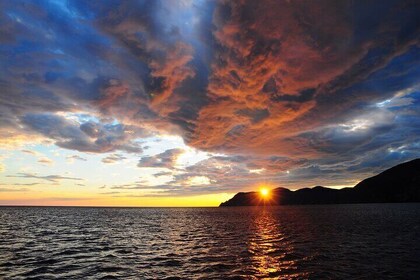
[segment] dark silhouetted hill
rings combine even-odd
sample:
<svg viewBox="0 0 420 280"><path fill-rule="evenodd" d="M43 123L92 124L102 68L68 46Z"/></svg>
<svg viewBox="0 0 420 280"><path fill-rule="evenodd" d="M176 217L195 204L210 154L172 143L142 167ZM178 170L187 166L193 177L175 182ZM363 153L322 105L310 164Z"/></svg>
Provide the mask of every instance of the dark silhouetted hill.
<svg viewBox="0 0 420 280"><path fill-rule="evenodd" d="M262 200L259 192L241 192L237 194L231 199L221 204L220 206L242 206L271 205L315 204L331 204L354 203L392 203L415 202L420 202L420 159L416 159L393 167L375 176L366 179L362 181L353 188L333 189L317 186L313 188L305 188L294 191L284 188L276 188L271 191L270 199Z"/></svg>

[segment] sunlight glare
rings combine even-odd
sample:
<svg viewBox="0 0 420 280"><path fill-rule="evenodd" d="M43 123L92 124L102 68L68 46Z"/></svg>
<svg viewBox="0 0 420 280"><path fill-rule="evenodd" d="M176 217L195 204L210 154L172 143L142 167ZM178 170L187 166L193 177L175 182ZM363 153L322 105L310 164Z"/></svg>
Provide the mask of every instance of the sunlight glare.
<svg viewBox="0 0 420 280"><path fill-rule="evenodd" d="M264 198L268 197L269 193L269 190L266 188L261 188L260 191L261 196Z"/></svg>

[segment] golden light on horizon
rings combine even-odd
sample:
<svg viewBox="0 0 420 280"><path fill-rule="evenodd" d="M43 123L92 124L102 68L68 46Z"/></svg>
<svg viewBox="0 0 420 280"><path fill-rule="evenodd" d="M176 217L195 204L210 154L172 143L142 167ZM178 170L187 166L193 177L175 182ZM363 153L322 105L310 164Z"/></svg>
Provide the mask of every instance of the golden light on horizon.
<svg viewBox="0 0 420 280"><path fill-rule="evenodd" d="M270 192L269 191L267 188L261 188L260 191L260 193L263 198L267 198L268 197Z"/></svg>

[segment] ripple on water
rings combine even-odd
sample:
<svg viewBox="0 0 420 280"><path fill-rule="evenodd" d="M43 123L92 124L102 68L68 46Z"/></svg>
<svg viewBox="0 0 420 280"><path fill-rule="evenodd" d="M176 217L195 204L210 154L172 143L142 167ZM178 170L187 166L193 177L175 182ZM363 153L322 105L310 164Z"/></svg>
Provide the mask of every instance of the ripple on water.
<svg viewBox="0 0 420 280"><path fill-rule="evenodd" d="M0 207L0 279L187 279L257 279L356 278L361 275L367 278L389 278L420 279L420 204L377 204L368 205L290 206L270 208L246 207L240 208L72 208L38 207Z"/></svg>

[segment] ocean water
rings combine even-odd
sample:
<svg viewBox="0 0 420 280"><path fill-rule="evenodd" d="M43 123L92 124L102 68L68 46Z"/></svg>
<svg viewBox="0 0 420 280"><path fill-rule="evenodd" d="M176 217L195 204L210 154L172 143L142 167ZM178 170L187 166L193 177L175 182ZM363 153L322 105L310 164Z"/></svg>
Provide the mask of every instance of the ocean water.
<svg viewBox="0 0 420 280"><path fill-rule="evenodd" d="M355 205L282 206L269 208L257 207L222 208L77 208L55 207L0 207L0 279L262 279L420 279L420 204L367 204Z"/></svg>

